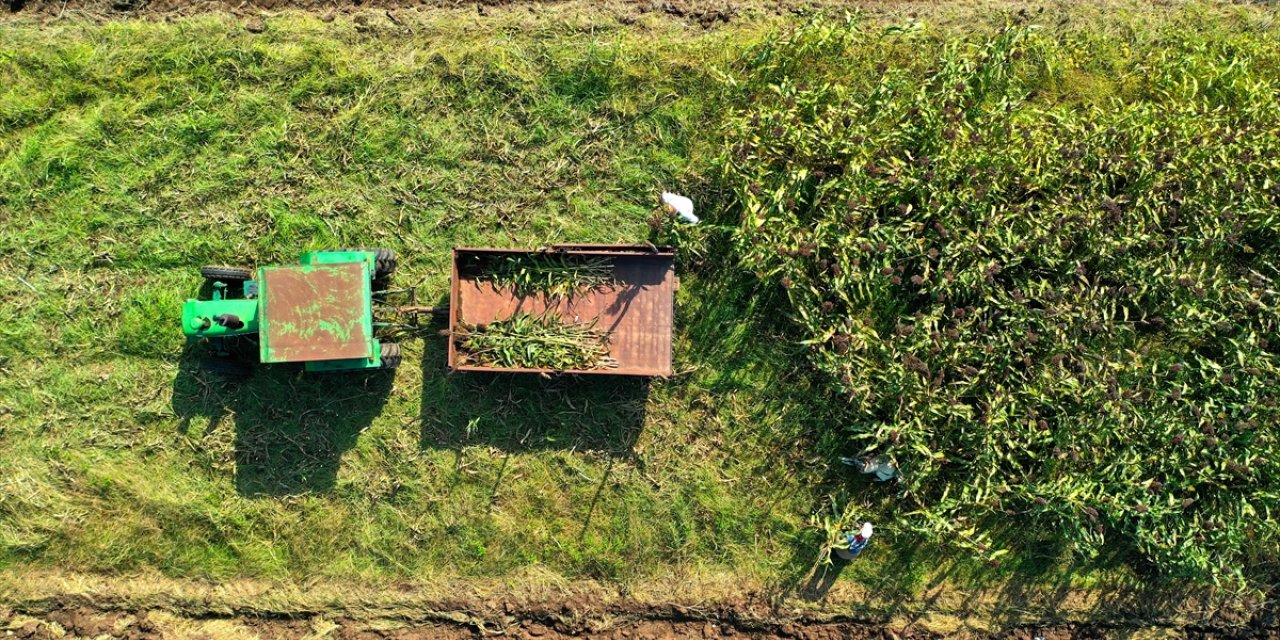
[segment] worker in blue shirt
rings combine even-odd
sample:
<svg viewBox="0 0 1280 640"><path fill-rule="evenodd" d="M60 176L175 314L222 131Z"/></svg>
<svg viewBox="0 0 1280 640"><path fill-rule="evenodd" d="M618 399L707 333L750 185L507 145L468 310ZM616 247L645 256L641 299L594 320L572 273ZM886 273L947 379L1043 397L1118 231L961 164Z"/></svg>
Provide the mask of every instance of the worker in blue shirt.
<svg viewBox="0 0 1280 640"><path fill-rule="evenodd" d="M873 532L873 527L871 523L867 522L862 525L861 530L857 533L849 532L845 534L844 544L836 546L834 550L837 556L844 560L852 560L866 547Z"/></svg>

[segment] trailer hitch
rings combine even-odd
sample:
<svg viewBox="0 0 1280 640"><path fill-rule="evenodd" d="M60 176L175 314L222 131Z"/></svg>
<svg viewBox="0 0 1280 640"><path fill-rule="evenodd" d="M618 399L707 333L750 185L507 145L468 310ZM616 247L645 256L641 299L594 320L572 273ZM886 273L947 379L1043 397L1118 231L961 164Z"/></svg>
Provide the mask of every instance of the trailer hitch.
<svg viewBox="0 0 1280 640"><path fill-rule="evenodd" d="M392 328L413 331L421 329L420 317L424 315L443 316L449 313L449 306L425 306L418 303L416 287L383 290L371 292L375 302L372 309L375 317L373 326L383 328Z"/></svg>

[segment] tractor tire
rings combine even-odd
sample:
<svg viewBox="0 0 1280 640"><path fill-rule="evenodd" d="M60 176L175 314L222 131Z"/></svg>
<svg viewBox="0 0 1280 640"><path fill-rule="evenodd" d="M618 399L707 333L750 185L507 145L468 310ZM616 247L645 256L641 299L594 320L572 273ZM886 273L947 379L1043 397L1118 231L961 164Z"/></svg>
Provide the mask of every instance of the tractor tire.
<svg viewBox="0 0 1280 640"><path fill-rule="evenodd" d="M393 250L386 248L352 248L341 250L346 251L360 251L373 252L375 255L375 266L374 281L384 281L388 280L396 268L398 263L396 254Z"/></svg>
<svg viewBox="0 0 1280 640"><path fill-rule="evenodd" d="M227 283L248 281L252 279L253 275L252 270L246 268L226 266L206 266L201 268L201 274L206 280L217 281L221 281Z"/></svg>
<svg viewBox="0 0 1280 640"><path fill-rule="evenodd" d="M384 370L394 370L401 364L402 357L399 343L383 342L380 344L381 350L381 361L379 369Z"/></svg>
<svg viewBox="0 0 1280 640"><path fill-rule="evenodd" d="M241 378L248 377L252 372L252 367L245 363L240 361L225 357L210 357L205 358L201 361L200 368L204 371L216 374L228 378Z"/></svg>

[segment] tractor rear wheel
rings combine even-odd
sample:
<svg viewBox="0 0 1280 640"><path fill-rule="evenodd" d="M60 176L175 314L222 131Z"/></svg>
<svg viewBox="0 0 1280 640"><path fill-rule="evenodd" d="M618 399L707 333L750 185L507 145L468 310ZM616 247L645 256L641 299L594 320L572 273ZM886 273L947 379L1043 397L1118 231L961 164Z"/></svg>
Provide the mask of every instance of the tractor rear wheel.
<svg viewBox="0 0 1280 640"><path fill-rule="evenodd" d="M393 370L397 368L401 362L402 357L399 343L383 342L380 344L381 352L380 357L381 361L379 369L386 370Z"/></svg>
<svg viewBox="0 0 1280 640"><path fill-rule="evenodd" d="M253 275L252 270L240 267L224 266L206 266L201 268L201 274L206 280L227 282L227 283L248 281L252 279Z"/></svg>
<svg viewBox="0 0 1280 640"><path fill-rule="evenodd" d="M200 366L202 370L230 378L241 378L249 376L252 372L252 368L246 363L233 359L225 357L209 357L202 360Z"/></svg>
<svg viewBox="0 0 1280 640"><path fill-rule="evenodd" d="M375 254L375 267L374 280L381 281L386 281L396 269L398 262L396 254L393 250L386 248L355 248L353 249L341 249L344 251L356 251L371 252Z"/></svg>

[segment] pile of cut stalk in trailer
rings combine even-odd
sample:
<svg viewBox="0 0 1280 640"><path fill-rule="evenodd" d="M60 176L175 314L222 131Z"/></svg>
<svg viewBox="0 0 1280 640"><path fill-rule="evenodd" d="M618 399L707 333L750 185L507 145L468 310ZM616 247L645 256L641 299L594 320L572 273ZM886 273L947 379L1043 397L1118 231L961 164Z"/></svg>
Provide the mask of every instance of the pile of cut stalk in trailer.
<svg viewBox="0 0 1280 640"><path fill-rule="evenodd" d="M670 376L672 366L672 334L674 295L677 285L674 269L674 252L666 247L619 245L559 245L539 251L481 248L455 248L451 286L448 359L451 370L658 376Z"/></svg>

